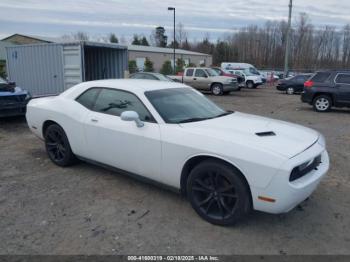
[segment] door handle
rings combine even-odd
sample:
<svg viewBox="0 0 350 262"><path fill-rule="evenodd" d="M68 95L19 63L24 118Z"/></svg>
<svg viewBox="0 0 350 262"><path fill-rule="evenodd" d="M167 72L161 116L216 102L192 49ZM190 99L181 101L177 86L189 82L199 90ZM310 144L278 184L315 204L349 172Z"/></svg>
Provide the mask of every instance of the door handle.
<svg viewBox="0 0 350 262"><path fill-rule="evenodd" d="M98 120L93 118L92 120L91 118L91 122L96 122L94 123L98 122Z"/></svg>
<svg viewBox="0 0 350 262"><path fill-rule="evenodd" d="M197 78L193 78L193 80L197 80Z"/></svg>

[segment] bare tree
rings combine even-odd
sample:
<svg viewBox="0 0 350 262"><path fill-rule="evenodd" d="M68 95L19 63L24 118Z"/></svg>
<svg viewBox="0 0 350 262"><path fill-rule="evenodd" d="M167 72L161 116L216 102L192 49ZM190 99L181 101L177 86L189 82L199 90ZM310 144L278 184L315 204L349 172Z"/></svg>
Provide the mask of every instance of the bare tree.
<svg viewBox="0 0 350 262"><path fill-rule="evenodd" d="M184 47L183 46L183 42L188 38L188 34L184 27L184 26L181 22L177 24L176 29L176 40L178 43L180 48Z"/></svg>

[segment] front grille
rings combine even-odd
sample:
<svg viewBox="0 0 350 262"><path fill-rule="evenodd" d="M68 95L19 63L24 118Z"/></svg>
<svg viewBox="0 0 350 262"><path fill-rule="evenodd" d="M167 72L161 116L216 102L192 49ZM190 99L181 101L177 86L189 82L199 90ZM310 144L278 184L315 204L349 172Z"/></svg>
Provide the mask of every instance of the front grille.
<svg viewBox="0 0 350 262"><path fill-rule="evenodd" d="M315 157L311 163L309 162L304 163L294 168L291 173L289 180L291 182L296 180L304 176L313 170L317 170L317 167L322 163L321 160L321 155L320 155L316 157Z"/></svg>
<svg viewBox="0 0 350 262"><path fill-rule="evenodd" d="M10 96L0 96L0 104L11 104L19 102L24 102L26 97L26 95L14 95Z"/></svg>

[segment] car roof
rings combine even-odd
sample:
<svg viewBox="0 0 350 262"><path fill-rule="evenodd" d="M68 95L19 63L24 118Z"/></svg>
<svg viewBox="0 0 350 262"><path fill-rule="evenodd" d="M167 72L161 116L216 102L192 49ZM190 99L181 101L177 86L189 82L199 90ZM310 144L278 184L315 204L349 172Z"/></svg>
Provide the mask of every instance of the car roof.
<svg viewBox="0 0 350 262"><path fill-rule="evenodd" d="M134 93L150 91L163 89L178 88L190 88L182 83L176 82L172 82L152 80L136 79L109 79L107 80L99 80L83 82L74 86L62 93L62 95L67 97L72 96L81 92L80 90L95 87L114 88L116 89L129 91Z"/></svg>
<svg viewBox="0 0 350 262"><path fill-rule="evenodd" d="M136 72L131 75L139 74L143 74L156 75L162 75L160 73L148 72Z"/></svg>

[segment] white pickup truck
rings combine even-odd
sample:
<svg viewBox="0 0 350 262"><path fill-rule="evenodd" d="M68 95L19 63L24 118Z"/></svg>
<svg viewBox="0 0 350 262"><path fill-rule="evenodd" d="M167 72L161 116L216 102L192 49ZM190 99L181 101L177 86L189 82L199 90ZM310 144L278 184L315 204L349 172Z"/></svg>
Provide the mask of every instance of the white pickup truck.
<svg viewBox="0 0 350 262"><path fill-rule="evenodd" d="M172 75L167 76L175 81L184 83L192 87L201 91L210 91L214 95L220 95L227 94L232 91L239 91L240 89L236 78L232 77L224 76L219 76L216 71L210 68L202 68L204 67L196 68L190 68L185 69L183 75L171 76Z"/></svg>

